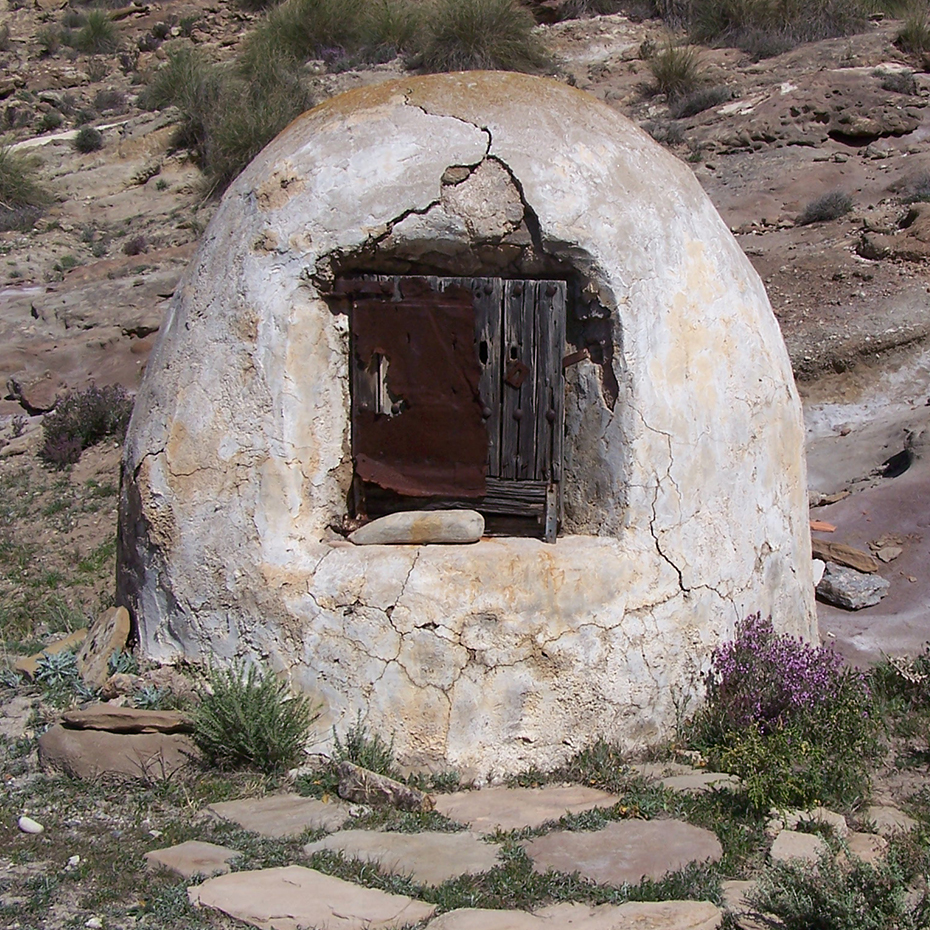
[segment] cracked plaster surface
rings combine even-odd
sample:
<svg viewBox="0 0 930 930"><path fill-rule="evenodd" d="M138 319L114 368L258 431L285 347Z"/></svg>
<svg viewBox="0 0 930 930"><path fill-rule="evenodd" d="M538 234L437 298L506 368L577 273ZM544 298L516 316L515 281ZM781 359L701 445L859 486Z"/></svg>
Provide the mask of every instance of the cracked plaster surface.
<svg viewBox="0 0 930 930"><path fill-rule="evenodd" d="M689 171L619 115L573 88L524 75L477 74L409 79L351 92L310 111L263 151L226 195L172 303L137 403L125 453L120 538L120 598L132 609L148 654L261 658L325 702L325 732L361 717L411 764L447 765L481 774L555 764L597 736L639 743L662 733L698 685L711 651L749 611L770 612L779 629L814 636L800 411L781 337L760 282ZM344 515L351 480L347 319L328 305L322 290L342 266L364 270L366 261L394 261L427 273L433 261L442 273L568 273L608 319L614 354L605 361L586 360L566 371L564 534L553 547L531 539L485 540L471 547L353 547L328 529ZM618 389L608 396L606 365Z"/></svg>

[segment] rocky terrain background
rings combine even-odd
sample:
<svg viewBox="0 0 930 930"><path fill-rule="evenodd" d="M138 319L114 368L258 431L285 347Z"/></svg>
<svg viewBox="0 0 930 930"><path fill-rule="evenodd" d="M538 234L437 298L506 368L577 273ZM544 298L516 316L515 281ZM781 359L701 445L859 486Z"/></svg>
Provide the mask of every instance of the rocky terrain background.
<svg viewBox="0 0 930 930"><path fill-rule="evenodd" d="M558 78L589 91L636 122L690 165L766 283L807 406L812 502L881 483L883 462L919 437L930 408L930 367L923 347L930 332L930 205L918 200L930 192L930 79L925 63L895 46L902 22L878 15L863 34L806 44L761 62L736 48L699 48L702 87L717 102L692 116L655 90L647 58L671 40L667 25L658 19L619 13L541 25L538 31L556 57ZM109 10L118 32L118 48L106 54L86 54L52 40L74 15L66 0L4 0L0 12L0 124L3 144L33 159L53 201L31 230L0 232L0 452L7 483L31 489L9 506L5 529L13 553L30 552L22 572L6 566L4 586L21 610L36 575L50 571L71 579L57 594L75 609L92 611L107 600L113 560L102 559L99 574L74 576L75 566L113 538L116 497L103 495L89 512L76 503L88 487L116 488L117 450L94 450L75 473L55 475L34 458L42 415L62 392L95 383L137 388L169 298L214 209L192 152L177 143L177 110L142 110L139 96L172 50L196 45L211 61L229 61L258 17L236 4L167 0ZM406 73L402 59L347 71L344 62L309 61L304 69L315 98ZM850 198L851 210L836 219L799 224L808 206L829 193ZM74 145L79 126L92 126L102 134L102 148L82 155ZM890 527L909 537L908 557L923 559L922 533L899 525ZM930 586L912 590L921 609L930 601Z"/></svg>

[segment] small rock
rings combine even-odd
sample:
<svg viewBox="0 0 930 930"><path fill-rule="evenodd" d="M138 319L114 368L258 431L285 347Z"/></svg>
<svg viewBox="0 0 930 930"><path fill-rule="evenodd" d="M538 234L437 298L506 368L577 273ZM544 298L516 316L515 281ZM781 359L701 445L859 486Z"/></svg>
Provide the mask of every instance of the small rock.
<svg viewBox="0 0 930 930"><path fill-rule="evenodd" d="M38 739L39 762L44 770L62 771L76 778L95 779L107 774L151 780L159 780L177 776L197 757L197 747L186 734L144 733L114 733L101 730L78 730L55 725Z"/></svg>
<svg viewBox="0 0 930 930"><path fill-rule="evenodd" d="M65 867L65 871L72 871L76 869L81 863L81 856L76 854L69 857L67 863Z"/></svg>
<svg viewBox="0 0 930 930"><path fill-rule="evenodd" d="M824 574L826 563L819 559L812 559L812 568L813 582L815 587L819 584Z"/></svg>
<svg viewBox="0 0 930 930"><path fill-rule="evenodd" d="M130 616L125 607L113 607L103 612L92 625L89 630L85 642L77 656L78 667L83 678L88 684L98 688L103 686L109 676L108 669L108 661L115 652L124 648L130 631Z"/></svg>
<svg viewBox="0 0 930 930"><path fill-rule="evenodd" d="M44 832L44 826L35 820L23 814L18 821L18 826L21 831L28 834L40 834Z"/></svg>
<svg viewBox="0 0 930 930"><path fill-rule="evenodd" d="M448 833L428 832L409 834L355 830L343 830L303 847L307 856L321 850L330 850L340 853L346 858L376 863L384 872L411 876L416 883L436 885L461 875L486 872L498 866L498 846L484 842L480 835L472 832Z"/></svg>
<svg viewBox="0 0 930 930"><path fill-rule="evenodd" d="M101 696L106 700L111 700L123 696L129 695L140 689L142 679L137 676L126 673L115 673L108 678L101 689Z"/></svg>
<svg viewBox="0 0 930 930"><path fill-rule="evenodd" d="M484 518L480 513L470 510L439 510L435 511L414 511L394 513L374 520L351 533L348 538L356 545L401 544L465 544L477 542L484 533Z"/></svg>
<svg viewBox="0 0 930 930"><path fill-rule="evenodd" d="M812 541L812 549L813 557L821 560L854 569L859 572L872 574L878 571L879 565L875 558L867 552L845 544L823 540L815 537Z"/></svg>
<svg viewBox="0 0 930 930"><path fill-rule="evenodd" d="M272 838L290 837L298 835L307 829L333 831L340 829L352 812L342 802L330 803L293 794L271 795L260 798L245 798L212 804L206 808L207 814L217 819L232 821L247 830Z"/></svg>
<svg viewBox="0 0 930 930"><path fill-rule="evenodd" d="M823 577L816 589L817 596L828 603L850 610L856 610L877 604L886 595L891 583L880 576L867 574L832 563L828 563Z"/></svg>
<svg viewBox="0 0 930 930"><path fill-rule="evenodd" d="M347 761L342 761L336 766L339 777L338 794L342 799L370 805L389 805L405 811L431 811L434 806L434 799L423 792L388 777L376 773Z"/></svg>
<svg viewBox="0 0 930 930"><path fill-rule="evenodd" d="M888 563L899 557L903 552L903 548L899 546L887 546L880 549L875 552L876 557L884 563Z"/></svg>
<svg viewBox="0 0 930 930"><path fill-rule="evenodd" d="M99 930L103 927L103 923L101 918L97 917L91 917L84 923L84 927L90 930Z"/></svg>
<svg viewBox="0 0 930 930"><path fill-rule="evenodd" d="M258 927L295 930L299 927L325 927L343 930L375 930L414 925L431 917L437 907L408 897L368 888L297 865L250 871L243 871L212 878L187 890L192 905L213 908Z"/></svg>
<svg viewBox="0 0 930 930"><path fill-rule="evenodd" d="M148 869L165 869L186 879L198 874L209 877L219 874L224 874L230 871L230 861L242 855L238 850L203 841L193 840L168 848L155 850L145 853L144 858Z"/></svg>
<svg viewBox="0 0 930 930"><path fill-rule="evenodd" d="M533 864L534 871L543 874L549 869L570 874L576 871L584 878L594 882L618 887L627 884L638 884L645 878L657 880L694 862L718 861L722 855L722 848L716 836L708 830L674 819L645 821L631 819L613 822L596 832L554 831L530 841L524 847Z"/></svg>
<svg viewBox="0 0 930 930"><path fill-rule="evenodd" d="M736 926L741 930L766 930L767 925L753 916L753 907L748 903L748 899L757 888L757 882L749 880L729 880L721 883L721 890L725 910L729 912Z"/></svg>
<svg viewBox="0 0 930 930"><path fill-rule="evenodd" d="M435 811L450 819L468 825L474 831L487 834L500 830L505 831L539 826L548 821L557 820L566 814L613 806L621 801L620 797L597 789L578 785L550 785L542 788L525 788L495 787L437 795L435 801Z"/></svg>

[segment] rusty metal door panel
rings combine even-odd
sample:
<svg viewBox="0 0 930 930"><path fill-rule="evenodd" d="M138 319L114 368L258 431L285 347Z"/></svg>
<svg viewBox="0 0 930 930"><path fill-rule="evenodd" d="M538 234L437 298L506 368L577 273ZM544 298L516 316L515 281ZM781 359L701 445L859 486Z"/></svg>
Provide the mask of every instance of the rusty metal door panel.
<svg viewBox="0 0 930 930"><path fill-rule="evenodd" d="M351 327L353 340L353 440L357 474L361 479L409 496L451 495L479 498L484 494L488 444L478 384L481 374L474 348L474 310L471 290L457 283L435 290L425 278L395 278L388 293L353 294Z"/></svg>

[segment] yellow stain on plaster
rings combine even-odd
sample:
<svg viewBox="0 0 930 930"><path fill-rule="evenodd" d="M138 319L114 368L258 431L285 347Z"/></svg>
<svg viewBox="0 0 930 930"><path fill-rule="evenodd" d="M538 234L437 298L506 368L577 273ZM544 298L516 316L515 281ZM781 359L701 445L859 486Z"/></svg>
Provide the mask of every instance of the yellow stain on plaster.
<svg viewBox="0 0 930 930"><path fill-rule="evenodd" d="M256 188L255 193L258 206L262 211L281 209L288 201L305 189L306 185L304 178L299 175L290 161L284 161L276 165L268 177Z"/></svg>

